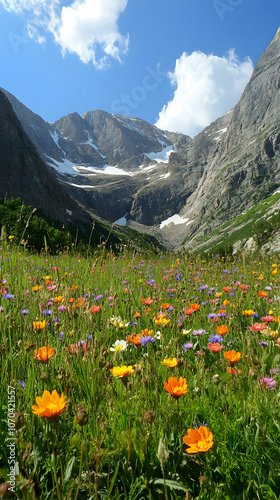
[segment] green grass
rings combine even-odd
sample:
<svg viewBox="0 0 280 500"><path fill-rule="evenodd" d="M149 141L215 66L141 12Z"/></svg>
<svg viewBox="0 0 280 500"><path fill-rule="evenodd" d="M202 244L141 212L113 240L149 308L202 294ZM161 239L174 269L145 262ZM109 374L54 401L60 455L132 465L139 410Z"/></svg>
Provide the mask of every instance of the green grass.
<svg viewBox="0 0 280 500"><path fill-rule="evenodd" d="M279 306L278 257L255 261L248 257L204 259L198 256L129 251L124 247L117 255L103 247L86 258L69 249L53 257L47 253L31 254L11 243L3 244L0 254L1 269L0 330L1 364L0 475L3 489L8 480L13 462L6 438L15 419L14 408L10 405L10 427L8 420L9 386L14 388L15 406L22 419L15 432L15 492L11 497L22 499L74 499L83 498L117 500L218 499L278 499L280 494L280 381L280 351L277 346ZM42 397L44 390L64 393L68 403L55 423L31 412L37 397ZM204 452L189 455L182 436L203 423L213 435L213 446ZM164 382L173 376L186 378L189 391L176 400L164 389ZM223 348L219 353L210 352L208 340L224 324L229 329L220 342ZM155 341L136 347L126 339L130 335L141 334L146 328ZM265 332L252 332L248 327L270 313L275 319ZM56 351L46 365L34 358L34 350L48 345ZM229 364L223 353L233 349L241 353L241 359L234 365L236 376L228 372ZM110 369L130 365L133 371L123 379L114 376ZM259 383L263 376L273 378L277 386L272 391ZM161 362L167 358L176 358L178 365L168 368ZM125 350L114 350L115 341L126 340ZM45 320L47 324L42 330L35 330L33 322ZM165 458L159 461L159 442L164 442ZM195 302L199 307L188 316L187 309ZM245 310L257 313L259 318L244 316ZM267 288L267 297L260 299L258 292ZM165 315L167 325L156 323ZM239 283L249 285L245 291L240 288ZM154 420L147 417L146 412L153 412ZM151 303L146 305L140 300L149 298ZM193 345L184 351L186 342Z"/></svg>

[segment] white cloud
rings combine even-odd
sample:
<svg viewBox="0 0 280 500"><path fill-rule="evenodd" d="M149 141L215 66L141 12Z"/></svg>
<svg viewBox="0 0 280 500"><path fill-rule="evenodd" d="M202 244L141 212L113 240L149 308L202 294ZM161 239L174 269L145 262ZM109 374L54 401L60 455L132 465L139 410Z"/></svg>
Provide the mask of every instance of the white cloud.
<svg viewBox="0 0 280 500"><path fill-rule="evenodd" d="M180 132L193 136L200 132L207 125L230 110L238 101L253 71L251 58L247 58L241 63L232 49L226 57L219 57L211 54L209 55L196 51L189 55L183 53L181 57L177 59L174 72L168 74L171 84L177 86L172 99L165 105L159 114L156 126L164 130Z"/></svg>
<svg viewBox="0 0 280 500"><path fill-rule="evenodd" d="M27 16L27 31L30 37L39 43L43 43L45 39L41 32L51 32L64 54L68 52L78 55L82 62L87 63L92 62L96 68L102 68L109 64L111 58L121 61L121 57L127 52L129 40L128 35L124 36L118 31L118 20L121 13L125 10L128 0L77 0L73 1L61 0L0 0L0 4L8 11Z"/></svg>

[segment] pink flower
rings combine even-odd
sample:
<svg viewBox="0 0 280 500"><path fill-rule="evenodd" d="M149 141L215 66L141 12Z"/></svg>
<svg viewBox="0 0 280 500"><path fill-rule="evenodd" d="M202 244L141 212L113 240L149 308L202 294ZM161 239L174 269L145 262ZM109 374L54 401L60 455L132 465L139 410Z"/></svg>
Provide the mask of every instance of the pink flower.
<svg viewBox="0 0 280 500"><path fill-rule="evenodd" d="M260 387L263 386L264 386L268 389L273 390L277 389L276 388L277 381L270 377L263 377L258 380L258 382Z"/></svg>

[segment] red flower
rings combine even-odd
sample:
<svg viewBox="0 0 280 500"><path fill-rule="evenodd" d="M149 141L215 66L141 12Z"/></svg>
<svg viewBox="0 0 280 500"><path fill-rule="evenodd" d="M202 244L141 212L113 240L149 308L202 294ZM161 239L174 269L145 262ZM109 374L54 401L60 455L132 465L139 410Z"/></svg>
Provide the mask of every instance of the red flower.
<svg viewBox="0 0 280 500"><path fill-rule="evenodd" d="M218 352L223 349L223 345L222 347L221 344L217 342L218 343L209 343L208 346L209 350L213 352Z"/></svg>
<svg viewBox="0 0 280 500"><path fill-rule="evenodd" d="M270 315L266 315L268 316L261 317L261 320L267 322L272 322L274 321L274 317Z"/></svg>
<svg viewBox="0 0 280 500"><path fill-rule="evenodd" d="M245 291L249 289L249 285L241 284L239 286L243 292L244 291Z"/></svg>
<svg viewBox="0 0 280 500"><path fill-rule="evenodd" d="M194 309L190 308L186 308L185 307L184 312L187 316L190 316L194 311Z"/></svg>

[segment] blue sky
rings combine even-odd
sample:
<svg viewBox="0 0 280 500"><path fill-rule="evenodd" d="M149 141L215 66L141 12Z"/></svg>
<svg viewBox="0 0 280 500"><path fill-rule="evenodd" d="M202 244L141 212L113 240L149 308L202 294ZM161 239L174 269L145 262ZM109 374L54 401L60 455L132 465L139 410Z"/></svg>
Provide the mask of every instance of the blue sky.
<svg viewBox="0 0 280 500"><path fill-rule="evenodd" d="M280 24L280 0L74 0L0 0L0 41L1 69L0 86L12 93L29 108L50 122L76 110L79 114L96 109L138 117L165 129L182 132L193 136L212 121L226 112L236 104L251 74L253 68L274 36Z"/></svg>

